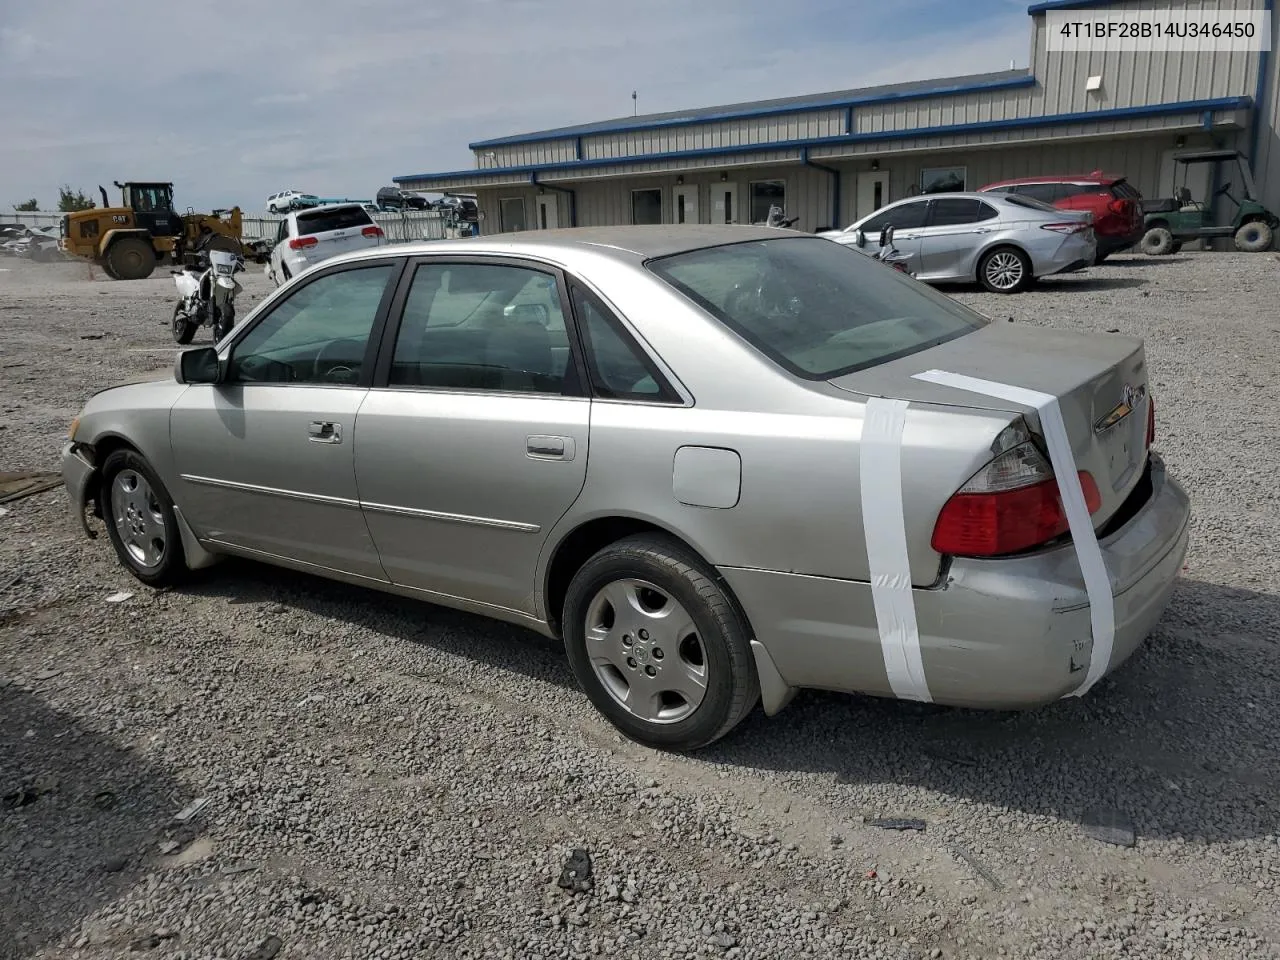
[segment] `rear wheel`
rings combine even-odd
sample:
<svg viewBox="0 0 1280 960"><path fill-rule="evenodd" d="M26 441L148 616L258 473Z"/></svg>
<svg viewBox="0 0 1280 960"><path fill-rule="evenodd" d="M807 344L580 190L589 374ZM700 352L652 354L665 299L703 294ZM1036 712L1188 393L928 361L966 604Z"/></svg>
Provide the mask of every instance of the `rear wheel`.
<svg viewBox="0 0 1280 960"><path fill-rule="evenodd" d="M175 305L172 321L172 331L175 342L181 345L189 344L193 338L197 326L189 319L181 303Z"/></svg>
<svg viewBox="0 0 1280 960"><path fill-rule="evenodd" d="M106 255L106 261L110 266L111 271L116 279L129 280L145 279L151 275L156 265L155 253L150 244L135 237L125 237L113 243Z"/></svg>
<svg viewBox="0 0 1280 960"><path fill-rule="evenodd" d="M679 542L660 534L629 537L602 549L582 566L569 585L563 612L566 651L577 679L595 706L625 735L649 746L688 751L707 745L728 733L754 707L760 691L747 625L709 567Z"/></svg>
<svg viewBox="0 0 1280 960"><path fill-rule="evenodd" d="M144 458L133 450L118 450L107 457L102 469L102 480L99 490L99 505L109 536L121 562L138 580L152 587L170 586L182 581L188 574L172 500L159 478Z"/></svg>
<svg viewBox="0 0 1280 960"><path fill-rule="evenodd" d="M978 279L987 290L997 293L1008 294L1020 292L1030 285L1033 279L1031 262L1027 256L1019 250L1011 247L1002 247L989 252L981 258L978 270Z"/></svg>
<svg viewBox="0 0 1280 960"><path fill-rule="evenodd" d="M1096 254L1094 264L1099 265L1101 264L1109 257L1110 253L1108 252L1100 252Z"/></svg>
<svg viewBox="0 0 1280 960"><path fill-rule="evenodd" d="M1271 248L1273 240L1273 231L1268 223L1261 221L1252 221L1241 225L1234 235L1234 243L1237 250L1244 252L1263 252Z"/></svg>
<svg viewBox="0 0 1280 960"><path fill-rule="evenodd" d="M1144 235L1141 242L1141 247L1144 253L1151 256L1162 256L1173 252L1174 238L1168 227L1158 226L1150 228Z"/></svg>

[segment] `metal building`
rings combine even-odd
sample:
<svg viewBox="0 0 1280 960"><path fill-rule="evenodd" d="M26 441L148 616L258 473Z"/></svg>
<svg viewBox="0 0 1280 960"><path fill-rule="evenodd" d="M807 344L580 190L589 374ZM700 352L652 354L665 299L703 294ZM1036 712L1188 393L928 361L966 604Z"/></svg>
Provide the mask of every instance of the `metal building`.
<svg viewBox="0 0 1280 960"><path fill-rule="evenodd" d="M471 143L476 165L472 170L396 177L406 190L474 192L485 215L481 232L651 222L763 222L772 203L780 203L805 231L845 225L888 203L942 180L970 190L1003 178L1102 171L1124 173L1145 196L1169 195L1174 182L1172 156L1179 150L1213 146L1236 147L1250 157L1256 183L1268 208L1280 211L1280 58L1265 51L1161 52L1072 52L1050 49L1046 18L1050 11L1185 9L1201 14L1272 10L1274 0L1059 0L1031 5L1031 67L1025 69L617 119ZM1197 199L1213 193L1209 167L1198 167L1205 179L1190 184ZM1271 49L1277 46L1277 19L1271 16Z"/></svg>

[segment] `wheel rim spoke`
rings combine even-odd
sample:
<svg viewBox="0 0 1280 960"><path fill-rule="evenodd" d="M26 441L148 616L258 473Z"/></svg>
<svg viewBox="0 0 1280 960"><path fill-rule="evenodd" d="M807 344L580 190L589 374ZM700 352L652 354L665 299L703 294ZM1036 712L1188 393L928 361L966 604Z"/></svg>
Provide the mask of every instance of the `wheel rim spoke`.
<svg viewBox="0 0 1280 960"><path fill-rule="evenodd" d="M689 717L705 699L707 683L707 662L704 648L692 616L675 598L652 583L634 579L619 579L600 589L588 606L585 629L589 659L597 678L613 699L637 719L660 724L674 723Z"/></svg>
<svg viewBox="0 0 1280 960"><path fill-rule="evenodd" d="M145 569L157 567L165 557L167 541L165 521L159 502L145 479L136 471L127 469L119 472L113 480L111 492L111 509L116 530L123 548L137 566Z"/></svg>

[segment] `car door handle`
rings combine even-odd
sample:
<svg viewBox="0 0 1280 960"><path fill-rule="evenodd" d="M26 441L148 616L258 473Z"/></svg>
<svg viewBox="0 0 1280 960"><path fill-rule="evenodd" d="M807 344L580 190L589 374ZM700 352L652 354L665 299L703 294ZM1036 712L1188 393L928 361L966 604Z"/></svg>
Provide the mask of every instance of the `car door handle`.
<svg viewBox="0 0 1280 960"><path fill-rule="evenodd" d="M995 228L986 227L976 228L976 229L972 231L973 233L982 234L993 232Z"/></svg>
<svg viewBox="0 0 1280 960"><path fill-rule="evenodd" d="M341 443L341 424L327 421L312 421L308 428L309 440L313 442L328 443Z"/></svg>
<svg viewBox="0 0 1280 960"><path fill-rule="evenodd" d="M575 444L573 438L557 436L528 436L526 443L526 452L529 457L539 459L572 460L575 455Z"/></svg>

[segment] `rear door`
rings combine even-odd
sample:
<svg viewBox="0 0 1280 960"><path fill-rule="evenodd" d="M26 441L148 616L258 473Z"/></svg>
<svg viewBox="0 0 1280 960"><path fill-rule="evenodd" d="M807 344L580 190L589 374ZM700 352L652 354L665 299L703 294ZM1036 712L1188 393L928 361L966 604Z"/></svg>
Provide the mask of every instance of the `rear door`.
<svg viewBox="0 0 1280 960"><path fill-rule="evenodd" d="M590 404L562 274L554 267L525 259L431 257L418 260L406 274L379 361L377 379L355 423L355 466L365 517L386 572L394 583L532 615L536 609L535 573L538 557L551 530L577 498L585 482Z"/></svg>
<svg viewBox="0 0 1280 960"><path fill-rule="evenodd" d="M972 278L976 273L977 253L987 236L996 229L999 217L997 209L989 204L975 198L950 198L936 197L931 204L928 222L920 232L919 275L921 279Z"/></svg>
<svg viewBox="0 0 1280 960"><path fill-rule="evenodd" d="M312 248L307 251L308 259L314 262L349 252L366 249L380 245L383 239L382 231L360 205L346 206L320 206L296 214L297 238Z"/></svg>

